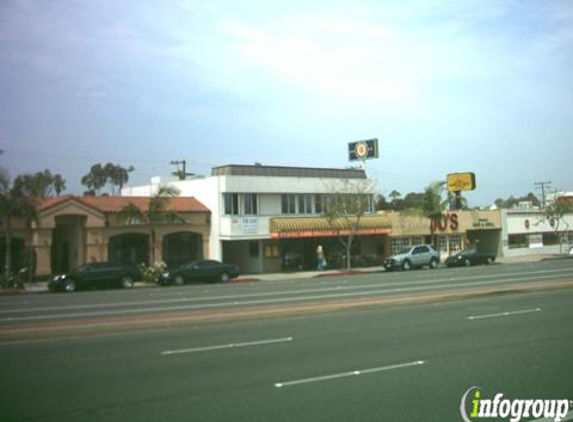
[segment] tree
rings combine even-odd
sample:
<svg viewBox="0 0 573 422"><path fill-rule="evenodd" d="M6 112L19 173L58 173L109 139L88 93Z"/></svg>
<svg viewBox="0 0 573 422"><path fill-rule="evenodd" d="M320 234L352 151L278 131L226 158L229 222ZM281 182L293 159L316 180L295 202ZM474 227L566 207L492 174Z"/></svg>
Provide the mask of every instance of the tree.
<svg viewBox="0 0 573 422"><path fill-rule="evenodd" d="M126 168L109 162L105 165L99 164L94 164L90 169L89 173L83 176L80 183L89 189L84 194L91 195L96 195L100 194L100 190L110 184L111 195L117 195L129 180L129 173L135 170L134 169L133 165Z"/></svg>
<svg viewBox="0 0 573 422"><path fill-rule="evenodd" d="M390 205L392 210L399 211L405 208L404 207L403 201L401 198L401 194L397 190L393 190L389 195L389 196L391 200Z"/></svg>
<svg viewBox="0 0 573 422"><path fill-rule="evenodd" d="M560 232L560 227L563 223L565 226L565 238L562 237L560 243L560 253L563 243L563 238L568 244L569 234L569 225L564 217L568 214L573 214L573 202L565 200L563 200L557 197L548 205L545 210L545 217L551 221L552 219L555 223L554 227L556 232Z"/></svg>
<svg viewBox="0 0 573 422"><path fill-rule="evenodd" d="M12 257L11 251L12 241L12 221L16 218L24 218L29 222L37 219L37 209L38 199L29 194L23 189L24 184L14 182L11 184L10 178L6 169L0 167L0 216L5 232L6 244L4 276L8 279L12 271L11 265Z"/></svg>
<svg viewBox="0 0 573 422"><path fill-rule="evenodd" d="M530 202L535 207L540 207L540 202L534 193L530 192L528 194L517 198L511 196L505 200L501 198L496 199L494 203L495 203L496 207L500 209L508 209L516 207L520 202Z"/></svg>
<svg viewBox="0 0 573 422"><path fill-rule="evenodd" d="M25 195L35 199L40 200L53 195L59 196L64 189L65 191L65 181L60 174L52 174L50 170L46 169L44 171L33 174L25 174L17 176L14 182L14 187Z"/></svg>
<svg viewBox="0 0 573 422"><path fill-rule="evenodd" d="M177 213L173 211L167 210L168 202L173 198L179 195L179 190L172 186L160 186L155 194L149 200L147 209L141 209L132 203L126 206L120 211L119 216L120 220L127 224L140 224L149 226L150 244L150 264L154 266L155 260L155 256L156 226L163 224L184 223L185 219Z"/></svg>
<svg viewBox="0 0 573 422"><path fill-rule="evenodd" d="M365 213L370 212L370 204L372 192L374 191L373 182L369 180L345 180L341 183L331 187L331 200L324 208L324 214L331 229L338 234L339 239L346 251L346 267L349 271L351 267L351 248L360 224L361 219Z"/></svg>

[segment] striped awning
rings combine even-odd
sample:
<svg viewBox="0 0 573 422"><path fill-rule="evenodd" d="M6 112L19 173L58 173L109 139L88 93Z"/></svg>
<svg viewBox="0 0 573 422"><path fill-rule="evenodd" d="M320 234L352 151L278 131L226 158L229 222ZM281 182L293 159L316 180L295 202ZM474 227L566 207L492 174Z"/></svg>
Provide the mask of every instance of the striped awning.
<svg viewBox="0 0 573 422"><path fill-rule="evenodd" d="M359 217L340 217L331 221L325 217L279 217L270 219L270 233L272 238L294 238L325 237L344 236L352 234L361 236L368 235L385 235L390 233L392 226L390 221L387 217L379 215Z"/></svg>

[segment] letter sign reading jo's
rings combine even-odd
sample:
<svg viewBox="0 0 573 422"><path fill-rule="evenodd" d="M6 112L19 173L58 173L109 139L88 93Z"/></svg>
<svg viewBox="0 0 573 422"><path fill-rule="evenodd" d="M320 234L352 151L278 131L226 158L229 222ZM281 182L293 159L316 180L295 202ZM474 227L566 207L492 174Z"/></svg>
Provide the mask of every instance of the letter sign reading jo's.
<svg viewBox="0 0 573 422"><path fill-rule="evenodd" d="M446 231L446 230L457 231L459 228L459 224L458 215L455 213L446 213L440 218L431 220L430 228L432 233L436 231Z"/></svg>
<svg viewBox="0 0 573 422"><path fill-rule="evenodd" d="M453 192L457 192L474 190L476 188L475 173L454 173L447 175L447 187L448 191Z"/></svg>

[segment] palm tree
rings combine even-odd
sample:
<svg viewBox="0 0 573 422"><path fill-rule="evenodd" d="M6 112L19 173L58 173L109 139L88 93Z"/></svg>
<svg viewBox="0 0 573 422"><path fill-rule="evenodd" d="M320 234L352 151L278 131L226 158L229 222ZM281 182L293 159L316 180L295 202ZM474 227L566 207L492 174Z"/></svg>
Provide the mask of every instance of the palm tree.
<svg viewBox="0 0 573 422"><path fill-rule="evenodd" d="M18 184L11 184L8 172L5 168L0 168L0 215L5 231L5 262L4 275L8 280L12 270L11 266L12 256L11 250L12 238L12 220L16 218L24 218L29 222L37 219L37 201L31 196L25 194Z"/></svg>
<svg viewBox="0 0 573 422"><path fill-rule="evenodd" d="M150 265L155 264L155 248L156 234L155 230L158 225L165 224L181 223L185 222L184 218L174 211L167 210L167 206L171 198L177 197L180 193L178 189L172 186L160 186L154 196L150 197L147 209L141 209L132 203L126 206L120 211L119 216L120 220L127 224L131 223L142 224L149 226L150 246Z"/></svg>

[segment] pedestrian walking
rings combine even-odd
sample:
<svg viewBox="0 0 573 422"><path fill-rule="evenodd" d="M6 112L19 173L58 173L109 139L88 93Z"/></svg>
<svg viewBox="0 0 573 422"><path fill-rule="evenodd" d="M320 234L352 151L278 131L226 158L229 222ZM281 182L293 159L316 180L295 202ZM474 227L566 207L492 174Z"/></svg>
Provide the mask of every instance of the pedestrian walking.
<svg viewBox="0 0 573 422"><path fill-rule="evenodd" d="M322 245L318 245L316 253L317 255L317 270L320 271L324 271L326 264L325 256L324 251Z"/></svg>

